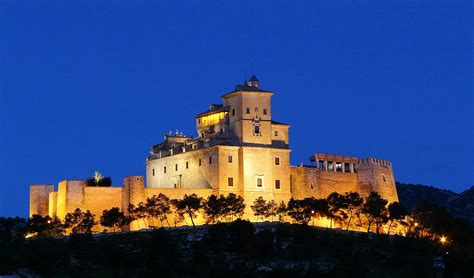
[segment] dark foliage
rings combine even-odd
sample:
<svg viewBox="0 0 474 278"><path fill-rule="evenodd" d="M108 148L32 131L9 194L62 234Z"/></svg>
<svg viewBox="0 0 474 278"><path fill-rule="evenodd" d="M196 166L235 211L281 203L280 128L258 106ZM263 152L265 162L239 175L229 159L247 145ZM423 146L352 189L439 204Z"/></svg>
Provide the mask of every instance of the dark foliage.
<svg viewBox="0 0 474 278"><path fill-rule="evenodd" d="M431 186L397 183L396 185L400 203L410 210L414 208L417 203L422 201L427 202L446 208L452 215L466 219L474 226L474 186L459 194L448 190L439 189Z"/></svg>
<svg viewBox="0 0 474 278"><path fill-rule="evenodd" d="M26 227L26 231L27 233L37 237L49 237L60 236L64 235L65 231L65 227L58 218L52 218L48 216L32 215L32 217L28 219Z"/></svg>
<svg viewBox="0 0 474 278"><path fill-rule="evenodd" d="M455 244L455 240L448 245L426 239L380 235L368 237L364 234L312 228L306 225L278 224L260 224L256 227L247 221L238 220L231 223L223 223L191 229L180 229L170 230L160 229L145 233L105 234L98 237L78 234L67 238L41 238L26 240L14 240L10 237L2 237L0 257L0 274L15 274L20 270L30 276L116 277L121 276L146 277L153 276L176 277L280 277L284 275L291 277L318 277L322 276L343 277L432 277L436 274L433 265L433 256L442 256L445 264L444 273L446 277L471 277L474 263L472 236L466 238L456 237L461 244ZM21 226L22 221L0 219L0 231ZM197 232L206 235L202 238L193 236Z"/></svg>
<svg viewBox="0 0 474 278"><path fill-rule="evenodd" d="M120 210L117 206L108 210L104 210L100 218L100 223L101 225L112 229L113 232L115 232L115 228L117 227L121 228L129 223L129 219Z"/></svg>
<svg viewBox="0 0 474 278"><path fill-rule="evenodd" d="M91 234L93 226L95 225L94 215L87 209L84 213L81 209L77 208L74 212L66 214L64 223L64 227L71 230L72 234Z"/></svg>
<svg viewBox="0 0 474 278"><path fill-rule="evenodd" d="M94 178L90 178L86 180L86 185L89 186L105 187L109 187L112 185L112 181L110 177L104 177L99 180L97 180Z"/></svg>

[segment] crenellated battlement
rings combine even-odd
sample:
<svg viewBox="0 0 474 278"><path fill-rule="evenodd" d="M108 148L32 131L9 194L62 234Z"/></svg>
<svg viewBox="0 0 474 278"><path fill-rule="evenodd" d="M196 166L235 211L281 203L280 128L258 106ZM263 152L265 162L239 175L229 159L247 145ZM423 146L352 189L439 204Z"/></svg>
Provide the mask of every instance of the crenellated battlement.
<svg viewBox="0 0 474 278"><path fill-rule="evenodd" d="M358 159L357 164L362 166L369 165L379 165L383 166L392 167L392 165L391 161L374 158L361 158L363 159Z"/></svg>

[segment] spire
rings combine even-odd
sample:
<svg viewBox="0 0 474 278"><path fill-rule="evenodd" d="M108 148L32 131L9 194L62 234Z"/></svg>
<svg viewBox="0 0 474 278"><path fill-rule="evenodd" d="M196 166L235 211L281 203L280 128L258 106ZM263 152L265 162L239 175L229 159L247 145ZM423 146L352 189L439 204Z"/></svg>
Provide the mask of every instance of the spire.
<svg viewBox="0 0 474 278"><path fill-rule="evenodd" d="M258 82L259 81L255 75L251 75L253 76L247 81Z"/></svg>
<svg viewBox="0 0 474 278"><path fill-rule="evenodd" d="M252 87L259 88L259 81L255 75L252 75L250 79L247 81L246 82L246 86Z"/></svg>

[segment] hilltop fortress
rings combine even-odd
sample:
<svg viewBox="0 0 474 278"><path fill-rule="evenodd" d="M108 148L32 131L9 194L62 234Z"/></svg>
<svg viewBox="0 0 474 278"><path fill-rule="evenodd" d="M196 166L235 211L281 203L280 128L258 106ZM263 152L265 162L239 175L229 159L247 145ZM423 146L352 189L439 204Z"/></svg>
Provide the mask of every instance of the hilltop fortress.
<svg viewBox="0 0 474 278"><path fill-rule="evenodd" d="M325 198L332 192L344 193L355 191L366 197L370 191L376 191L389 202L398 201L391 161L387 160L315 153L310 158L311 166L290 166L289 125L272 120L271 98L274 92L261 89L258 78L253 76L242 85L237 85L233 91L221 96L222 104L212 104L206 111L195 116L197 137L188 137L178 133L165 135L163 142L153 146L146 160L146 187L144 177L138 176L125 177L123 187L89 187L81 180L65 180L60 182L56 192L53 184L35 184L30 186L30 216L34 214L56 216L63 220L67 213L77 208L90 211L99 218L103 210L117 207L126 213L129 204L137 204L154 195L162 193L171 198L182 198L184 194L194 194L206 198L212 194L216 195L234 193L244 197L247 207L243 218L254 219L250 206L257 197L262 196L265 200L287 201L291 198L300 199L307 197ZM132 223L130 229L138 229L137 223ZM203 221L202 216L197 219L198 223Z"/></svg>

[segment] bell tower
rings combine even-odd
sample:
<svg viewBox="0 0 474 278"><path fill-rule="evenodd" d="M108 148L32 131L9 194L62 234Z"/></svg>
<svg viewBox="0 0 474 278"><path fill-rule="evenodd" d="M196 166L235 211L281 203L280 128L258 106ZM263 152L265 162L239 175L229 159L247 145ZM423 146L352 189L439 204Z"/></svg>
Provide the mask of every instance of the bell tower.
<svg viewBox="0 0 474 278"><path fill-rule="evenodd" d="M225 107L229 108L229 129L233 137L239 145L248 145L263 146L272 144L271 123L271 98L273 92L260 89L260 82L254 74L250 79L244 82L244 85L237 85L233 91L221 97Z"/></svg>

